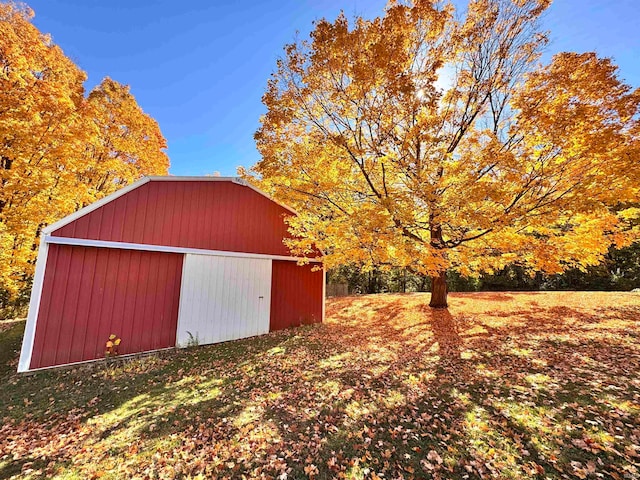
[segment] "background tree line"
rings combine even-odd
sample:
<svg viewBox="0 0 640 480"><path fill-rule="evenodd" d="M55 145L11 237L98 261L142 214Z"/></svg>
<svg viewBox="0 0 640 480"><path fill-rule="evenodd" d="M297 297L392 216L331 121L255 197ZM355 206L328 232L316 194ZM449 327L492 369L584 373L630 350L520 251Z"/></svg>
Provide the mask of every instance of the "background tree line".
<svg viewBox="0 0 640 480"><path fill-rule="evenodd" d="M532 276L519 265L510 265L492 274L487 274L476 277L464 277L455 272L449 272L447 280L452 291L504 291L567 290L628 291L640 287L640 243L636 243L628 247L620 249L611 249L601 264L587 268L583 271L578 269L570 269L562 274L550 275L539 272ZM418 292L427 292L431 289L430 277L423 275L417 275L406 269L396 268L385 270L378 268L364 270L354 264L329 270L327 277L329 283L347 284L349 293Z"/></svg>
<svg viewBox="0 0 640 480"><path fill-rule="evenodd" d="M127 87L107 77L87 94L83 85L88 76L47 36L43 34L31 23L34 12L23 4L0 2L0 311L24 305L28 297L37 251L40 233L43 227L145 175L163 175L168 173L169 160L165 152L166 142L156 121L144 113Z"/></svg>

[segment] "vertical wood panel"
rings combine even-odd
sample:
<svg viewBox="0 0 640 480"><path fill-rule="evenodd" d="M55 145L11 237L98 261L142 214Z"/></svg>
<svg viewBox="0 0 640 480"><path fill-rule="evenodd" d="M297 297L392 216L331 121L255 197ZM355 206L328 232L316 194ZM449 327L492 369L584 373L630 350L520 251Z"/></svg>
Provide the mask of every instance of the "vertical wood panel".
<svg viewBox="0 0 640 480"><path fill-rule="evenodd" d="M145 187L143 186L118 199L119 200L123 200L124 208L120 209L116 208L116 215L121 217L122 225L122 238L129 238L133 241L135 237L135 227L140 216L145 214L143 213L139 199L140 191ZM99 238L102 239L102 234L103 230L101 229L101 233ZM136 211L140 212L136 215Z"/></svg>
<svg viewBox="0 0 640 480"><path fill-rule="evenodd" d="M271 296L271 317L270 330L272 331L306 324L322 322L322 309L324 301L323 294L323 284L324 280L322 270L312 271L313 265L305 265L299 266L294 262L273 260L273 266Z"/></svg>
<svg viewBox="0 0 640 480"><path fill-rule="evenodd" d="M270 297L271 281L271 260L195 255L186 255L180 300L177 341L178 346L187 346L192 335L201 344L215 343L267 333L269 328L269 304L263 300Z"/></svg>
<svg viewBox="0 0 640 480"><path fill-rule="evenodd" d="M149 252L140 252L139 267L139 273L138 278L144 278L148 280L144 286L136 282L134 301L134 319L146 317L146 295L149 288L149 283L151 283L150 266L147 260ZM131 333L128 339L123 338L123 342L133 351L141 351L140 347L141 339L145 326L142 322L130 321Z"/></svg>
<svg viewBox="0 0 640 480"><path fill-rule="evenodd" d="M167 218L171 219L173 215L174 202L173 202L167 189L167 185L158 185L158 193L159 203L158 208L162 210ZM170 221L164 222L157 220L155 229L157 229L159 237L158 243L165 241L169 238L168 224L172 222Z"/></svg>
<svg viewBox="0 0 640 480"><path fill-rule="evenodd" d="M85 253L85 258L86 268L83 269L83 274L82 285L92 291L95 278L97 251L96 249L88 249ZM87 323L82 322L78 327L78 342L72 346L80 351L73 353L83 357L84 354L87 336L88 327ZM89 314L91 307L92 296L86 295L82 295L79 302L78 311L78 316L82 318L90 318Z"/></svg>
<svg viewBox="0 0 640 480"><path fill-rule="evenodd" d="M183 255L179 254L102 249L52 244L47 264L30 368L38 368L95 359L104 357L105 344L110 334L115 334L123 338L119 353L124 354L174 346Z"/></svg>
<svg viewBox="0 0 640 480"><path fill-rule="evenodd" d="M108 210L106 208L102 209L95 215L88 217L89 219L88 229L86 233L86 238L91 238L92 232L98 231L101 227L100 226L104 221L105 225L105 231L109 231L110 226L108 224L110 219L105 218L108 214Z"/></svg>
<svg viewBox="0 0 640 480"><path fill-rule="evenodd" d="M85 338L85 343L83 357L91 358L94 352L100 350L100 320L102 317L102 313L104 301L103 296L106 286L107 271L109 267L108 262L108 255L104 254L100 255L98 249L95 265L93 292L98 292L98 295L91 295L91 307L90 307L87 325L87 334Z"/></svg>
<svg viewBox="0 0 640 480"><path fill-rule="evenodd" d="M71 251L62 248L59 252L58 269L54 270L53 272L57 282L61 288L57 291L51 291L51 302L48 308L40 307L40 315L43 315L52 312L52 321L45 325L46 337L46 342L51 342L57 346L59 341L65 300L68 284L66 279L69 275L69 271L71 262ZM42 353L43 362L55 364L56 349L44 349ZM36 325L36 340L38 336L38 327L41 325ZM45 272L45 289L46 287L47 274L50 272ZM42 345L46 345L44 340Z"/></svg>
<svg viewBox="0 0 640 480"><path fill-rule="evenodd" d="M138 285L137 280L140 276L140 271L141 255L137 255L129 258L129 267L127 271L127 281L125 285L126 290L129 294L125 296L123 316L127 320L122 327L122 338L132 339L134 324L131 320L139 317L136 314L136 303Z"/></svg>
<svg viewBox="0 0 640 480"><path fill-rule="evenodd" d="M74 235L81 238L85 238L89 231L89 225L91 220L91 216L87 216L79 218L74 227Z"/></svg>
<svg viewBox="0 0 640 480"><path fill-rule="evenodd" d="M59 249L48 246L48 253L47 262L45 270L45 276L49 276L53 280L57 269L59 257ZM45 325L43 329L43 335L37 336L34 335L34 342L32 352L31 361L40 362L44 348L44 345L47 325ZM47 283L43 281L42 292L40 301L39 316L42 309L41 305L48 305L50 309L53 291L51 287L54 283L52 281Z"/></svg>
<svg viewBox="0 0 640 480"><path fill-rule="evenodd" d="M90 233L89 238L94 239L98 239L100 236L100 232L104 230L104 234L114 238L114 224L115 204L112 202L105 205L103 209L102 220L101 225L95 227L91 229Z"/></svg>
<svg viewBox="0 0 640 480"><path fill-rule="evenodd" d="M56 353L54 359L56 364L61 363L58 358L69 358L72 354L72 349L73 341L78 326L77 322L63 321L67 318L76 318L77 309L82 289L81 281L82 275L82 268L85 258L86 249L71 254L71 258L65 293L63 300L62 318L60 322Z"/></svg>
<svg viewBox="0 0 640 480"><path fill-rule="evenodd" d="M167 268L166 261L163 257L158 263L157 268L157 281L154 296L156 298L162 298L164 291L164 287L167 281ZM161 329L164 324L163 312L161 306L156 303L154 305L153 318L157 319L160 328L154 329L151 333L151 340L152 348L155 350L160 343L161 333Z"/></svg>
<svg viewBox="0 0 640 480"><path fill-rule="evenodd" d="M116 278L116 285L118 286L118 290L124 290L119 294L114 294L114 300L112 314L113 317L112 330L121 332L120 336L124 336L124 318L125 304L127 297L129 272L131 263L131 252L122 251L118 256L118 264Z"/></svg>
<svg viewBox="0 0 640 480"><path fill-rule="evenodd" d="M182 275L183 261L175 262L170 258L166 258L167 270L167 280L163 287L162 298L170 299L170 307L167 309L163 309L163 319L161 327L161 335L159 344L154 348L161 348L162 345L175 345L176 341L176 331L178 310L179 306L180 290L180 286Z"/></svg>

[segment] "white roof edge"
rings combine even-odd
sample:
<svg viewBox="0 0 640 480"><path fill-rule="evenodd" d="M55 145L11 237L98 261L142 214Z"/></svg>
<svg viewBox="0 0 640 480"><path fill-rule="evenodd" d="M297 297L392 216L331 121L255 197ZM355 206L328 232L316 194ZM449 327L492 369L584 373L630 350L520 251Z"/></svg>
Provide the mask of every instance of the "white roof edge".
<svg viewBox="0 0 640 480"><path fill-rule="evenodd" d="M168 175L164 176L149 176L143 177L150 180L155 181L235 181L240 179L239 177L219 176L181 176Z"/></svg>
<svg viewBox="0 0 640 480"><path fill-rule="evenodd" d="M229 181L244 186L248 187L295 215L299 215L296 211L274 199L269 195L240 177L200 176L168 176L146 176L87 206L51 224L43 229L42 234L48 235L72 222L143 185L151 181Z"/></svg>

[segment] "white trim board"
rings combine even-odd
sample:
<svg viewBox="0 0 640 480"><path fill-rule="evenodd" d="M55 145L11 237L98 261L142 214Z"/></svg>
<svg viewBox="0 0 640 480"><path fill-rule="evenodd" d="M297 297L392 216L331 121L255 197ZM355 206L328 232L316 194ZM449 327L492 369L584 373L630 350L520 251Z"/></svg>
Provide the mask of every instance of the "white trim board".
<svg viewBox="0 0 640 480"><path fill-rule="evenodd" d="M48 244L46 240L46 236L43 234L40 241L35 273L31 293L28 314L23 337L21 352L18 365L18 372L25 372L30 370L31 361L35 336L36 325L39 312L48 253Z"/></svg>
<svg viewBox="0 0 640 480"><path fill-rule="evenodd" d="M322 258L302 257L240 252L213 250L183 247L143 244L110 241L51 236L47 235L42 239L48 244L57 244L64 245L133 250L174 253L230 257L264 259L294 261L298 262L305 261L316 263L322 262Z"/></svg>

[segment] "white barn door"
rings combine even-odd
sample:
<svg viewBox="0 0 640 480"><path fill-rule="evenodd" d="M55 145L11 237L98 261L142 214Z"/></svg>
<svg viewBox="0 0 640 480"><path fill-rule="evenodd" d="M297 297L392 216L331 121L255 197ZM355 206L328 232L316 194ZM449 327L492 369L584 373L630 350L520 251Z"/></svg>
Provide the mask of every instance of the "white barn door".
<svg viewBox="0 0 640 480"><path fill-rule="evenodd" d="M271 259L258 259L185 254L178 317L176 345L182 347L192 344L207 344L220 342L263 334L269 332L272 264Z"/></svg>

